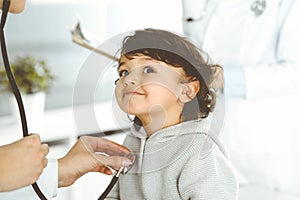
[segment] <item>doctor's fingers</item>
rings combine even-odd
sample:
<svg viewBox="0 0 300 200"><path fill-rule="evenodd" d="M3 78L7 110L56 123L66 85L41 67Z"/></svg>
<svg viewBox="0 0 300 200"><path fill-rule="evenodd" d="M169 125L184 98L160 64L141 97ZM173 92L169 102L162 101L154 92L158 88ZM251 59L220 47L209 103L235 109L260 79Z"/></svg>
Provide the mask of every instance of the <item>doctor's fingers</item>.
<svg viewBox="0 0 300 200"><path fill-rule="evenodd" d="M48 163L48 159L46 157L49 152L49 148L47 144L42 144L41 149L41 150L43 153L44 154L43 165L44 169L46 167Z"/></svg>
<svg viewBox="0 0 300 200"><path fill-rule="evenodd" d="M45 168L48 164L48 160L49 159L45 158L43 160L43 168Z"/></svg>
<svg viewBox="0 0 300 200"><path fill-rule="evenodd" d="M30 135L22 139L25 143L27 143L26 145L28 148L35 149L36 153L41 153L44 158L49 152L49 148L47 144L42 144L41 141L40 136L37 134L30 134Z"/></svg>
<svg viewBox="0 0 300 200"><path fill-rule="evenodd" d="M46 156L49 152L49 148L48 144L42 144L41 146L41 150L44 154Z"/></svg>
<svg viewBox="0 0 300 200"><path fill-rule="evenodd" d="M41 143L41 139L39 134L34 133L30 133L29 136L23 138L23 140L28 140L34 144L35 143Z"/></svg>
<svg viewBox="0 0 300 200"><path fill-rule="evenodd" d="M130 150L125 147L121 145L107 139L94 137L88 136L84 136L80 138L80 139L84 146L91 152L101 152L111 156L126 156L130 155Z"/></svg>
<svg viewBox="0 0 300 200"><path fill-rule="evenodd" d="M100 166L96 167L93 171L94 172L98 172L108 175L112 175L113 174L112 170L108 167L104 166Z"/></svg>
<svg viewBox="0 0 300 200"><path fill-rule="evenodd" d="M34 150L32 150L32 157L33 155L32 159L36 160L34 161L38 166L42 167L42 169L46 167L48 163L48 159L46 157L49 152L49 148L47 144L41 144L38 146L33 147Z"/></svg>
<svg viewBox="0 0 300 200"><path fill-rule="evenodd" d="M42 144L41 141L40 136L37 134L31 134L27 137L24 138L28 138L29 141L27 142L30 142L30 149L31 147L33 151L36 158L39 158L36 160L39 160L41 167L44 168L46 167L48 163L48 159L45 157L47 156L49 152L49 148L48 144Z"/></svg>
<svg viewBox="0 0 300 200"><path fill-rule="evenodd" d="M98 166L101 166L102 165L111 167L115 169L119 169L121 167L128 167L132 165L134 163L131 160L125 157L117 156L108 156L100 154L94 154L94 157L100 165Z"/></svg>

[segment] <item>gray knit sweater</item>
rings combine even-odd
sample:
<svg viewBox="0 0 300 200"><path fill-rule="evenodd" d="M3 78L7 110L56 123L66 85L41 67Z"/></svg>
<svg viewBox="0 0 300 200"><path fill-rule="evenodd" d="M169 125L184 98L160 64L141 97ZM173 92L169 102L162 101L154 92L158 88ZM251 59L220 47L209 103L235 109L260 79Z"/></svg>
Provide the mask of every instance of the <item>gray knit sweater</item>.
<svg viewBox="0 0 300 200"><path fill-rule="evenodd" d="M217 137L210 137L209 132L205 127L204 120L195 120L181 123L177 125L160 130L147 138L143 128L138 131L133 127L130 134L126 138L124 144L127 147L136 155L136 160L132 169L125 175L121 175L118 183L106 199L137 200L176 200L182 199L186 200L190 199L199 200L233 200L237 199L238 193L238 186L236 178L231 166L225 154L224 148Z"/></svg>

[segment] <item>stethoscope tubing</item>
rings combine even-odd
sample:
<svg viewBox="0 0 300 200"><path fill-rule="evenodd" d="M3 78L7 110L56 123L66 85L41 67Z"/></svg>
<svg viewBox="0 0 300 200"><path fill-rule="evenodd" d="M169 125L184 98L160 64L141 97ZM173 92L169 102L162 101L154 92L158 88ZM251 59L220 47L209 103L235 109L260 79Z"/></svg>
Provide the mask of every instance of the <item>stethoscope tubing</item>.
<svg viewBox="0 0 300 200"><path fill-rule="evenodd" d="M106 197L110 192L114 186L117 182L119 178L117 175L114 175L114 176L109 184L106 189L101 195L98 199L99 200L104 200Z"/></svg>
<svg viewBox="0 0 300 200"><path fill-rule="evenodd" d="M3 8L1 20L1 48L4 65L8 79L14 95L17 101L20 113L21 121L22 121L23 137L29 136L28 135L28 131L26 117L22 99L17 85L15 79L11 70L8 57L7 52L6 44L4 34L4 28L7 16L10 3L10 0L4 0L3 3Z"/></svg>

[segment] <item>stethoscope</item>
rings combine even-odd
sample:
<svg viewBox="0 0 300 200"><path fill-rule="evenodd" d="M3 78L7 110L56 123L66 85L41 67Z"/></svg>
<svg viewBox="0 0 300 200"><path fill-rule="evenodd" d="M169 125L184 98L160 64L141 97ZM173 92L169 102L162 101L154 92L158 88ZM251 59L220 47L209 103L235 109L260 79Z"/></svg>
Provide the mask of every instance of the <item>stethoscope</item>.
<svg viewBox="0 0 300 200"><path fill-rule="evenodd" d="M10 4L10 0L4 0L3 3L1 20L0 29L1 27L0 34L0 39L2 56L7 76L12 89L14 95L17 101L18 106L22 125L23 137L29 136L28 135L28 130L25 112L23 102L13 74L11 70L7 53L6 44L4 34L4 28L9 8ZM98 199L98 200L102 200L106 197L117 182L119 178L120 174L125 174L129 171L132 166L132 165L129 167L122 167L118 170L115 173L111 181L104 192L102 194ZM47 199L38 186L37 183L33 183L32 186L35 192L41 200L47 200ZM134 164L134 159L133 162Z"/></svg>
<svg viewBox="0 0 300 200"><path fill-rule="evenodd" d="M266 8L266 0L253 0L253 2L251 4L250 9L254 14L254 15L258 17L259 16L263 14ZM184 19L187 22L195 22L200 21L205 17L207 16L208 12L208 4L210 0L205 0L203 8L200 12L200 15L197 17L196 18L192 17L188 17Z"/></svg>

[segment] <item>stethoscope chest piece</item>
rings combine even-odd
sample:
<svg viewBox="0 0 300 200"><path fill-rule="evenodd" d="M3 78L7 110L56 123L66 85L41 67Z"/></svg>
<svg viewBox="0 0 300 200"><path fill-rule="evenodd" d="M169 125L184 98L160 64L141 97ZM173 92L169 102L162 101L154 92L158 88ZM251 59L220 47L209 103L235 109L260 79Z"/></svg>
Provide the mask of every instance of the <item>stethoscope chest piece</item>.
<svg viewBox="0 0 300 200"><path fill-rule="evenodd" d="M258 16L262 15L266 8L266 0L256 0L252 2L251 7L251 11L256 15L254 16Z"/></svg>

